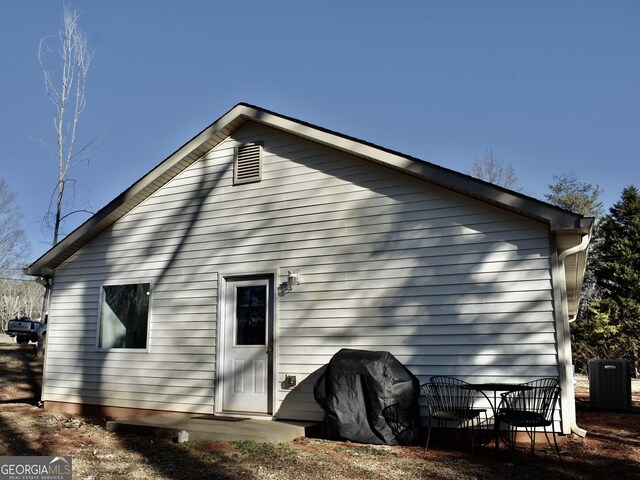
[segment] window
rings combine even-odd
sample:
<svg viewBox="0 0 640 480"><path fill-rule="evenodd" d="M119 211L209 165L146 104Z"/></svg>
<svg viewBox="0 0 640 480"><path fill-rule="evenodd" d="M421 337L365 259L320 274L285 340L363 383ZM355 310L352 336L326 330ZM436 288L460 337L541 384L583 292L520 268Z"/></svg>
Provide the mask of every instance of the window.
<svg viewBox="0 0 640 480"><path fill-rule="evenodd" d="M257 182L261 180L261 154L262 148L259 143L250 143L252 144L239 145L236 149L234 168L234 184L239 184L253 182Z"/></svg>
<svg viewBox="0 0 640 480"><path fill-rule="evenodd" d="M267 289L265 285L253 285L255 286L237 287L236 312L236 345L266 345L267 303L267 299L266 295Z"/></svg>
<svg viewBox="0 0 640 480"><path fill-rule="evenodd" d="M103 285L101 295L101 303L99 325L99 336L98 347L104 349L114 348L147 349L147 338L150 296L150 283L137 283L138 284Z"/></svg>

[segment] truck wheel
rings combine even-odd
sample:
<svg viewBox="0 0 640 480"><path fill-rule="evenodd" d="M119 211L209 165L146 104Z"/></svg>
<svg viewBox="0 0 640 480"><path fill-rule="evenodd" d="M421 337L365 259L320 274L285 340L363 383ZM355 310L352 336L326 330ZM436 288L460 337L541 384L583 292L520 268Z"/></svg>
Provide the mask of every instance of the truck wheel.
<svg viewBox="0 0 640 480"><path fill-rule="evenodd" d="M28 343L28 339L23 337L17 337L17 343L20 344Z"/></svg>

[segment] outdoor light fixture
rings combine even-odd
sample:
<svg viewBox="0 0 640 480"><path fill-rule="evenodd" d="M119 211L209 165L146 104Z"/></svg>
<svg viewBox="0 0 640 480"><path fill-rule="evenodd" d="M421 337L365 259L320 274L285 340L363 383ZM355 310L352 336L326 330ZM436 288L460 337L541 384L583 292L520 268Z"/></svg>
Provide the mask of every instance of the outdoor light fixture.
<svg viewBox="0 0 640 480"><path fill-rule="evenodd" d="M51 277L45 277L39 276L34 280L38 283L42 285L46 288L50 288L52 284L51 279Z"/></svg>
<svg viewBox="0 0 640 480"><path fill-rule="evenodd" d="M289 271L288 272L287 281L287 285L290 290L292 289L294 285L299 285L301 282L301 274L300 270L291 270Z"/></svg>

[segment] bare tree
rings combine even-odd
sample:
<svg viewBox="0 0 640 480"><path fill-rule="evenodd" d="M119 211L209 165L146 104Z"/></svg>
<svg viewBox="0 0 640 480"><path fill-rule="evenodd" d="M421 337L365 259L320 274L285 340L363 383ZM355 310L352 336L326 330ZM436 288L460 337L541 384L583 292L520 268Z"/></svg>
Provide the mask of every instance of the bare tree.
<svg viewBox="0 0 640 480"><path fill-rule="evenodd" d="M63 11L62 22L58 37L59 42L54 49L48 45L47 38L40 40L38 57L43 73L46 91L55 108L53 123L56 139L56 155L58 163L58 177L46 217L46 222L53 231L52 243L56 245L61 234L61 224L69 216L82 210L73 210L73 204L66 202L67 189L74 187L76 181L69 176L70 167L85 159L94 140L79 148L76 145L79 121L86 105L86 81L93 53L88 50L86 38L79 29L79 14L65 6Z"/></svg>
<svg viewBox="0 0 640 480"><path fill-rule="evenodd" d="M490 183L501 186L508 189L516 191L521 191L522 187L520 186L518 177L513 166L496 158L491 150L487 150L482 157L476 157L467 167L465 171L467 174Z"/></svg>
<svg viewBox="0 0 640 480"><path fill-rule="evenodd" d="M40 309L36 304L42 302L42 288L37 285L33 288L21 285L21 276L20 267L26 260L29 247L25 233L20 226L20 211L15 195L4 180L0 178L0 318L4 329L4 324L8 319L25 312L38 313Z"/></svg>
<svg viewBox="0 0 640 480"><path fill-rule="evenodd" d="M41 314L42 300L44 291L44 287L34 280L18 279L4 279L0 284L0 318L3 330L5 330L7 322L13 318L19 318L25 316L31 318L39 318Z"/></svg>
<svg viewBox="0 0 640 480"><path fill-rule="evenodd" d="M28 249L28 244L25 233L20 226L20 211L15 199L15 195L4 180L0 178L0 278L13 278L21 262L25 260Z"/></svg>
<svg viewBox="0 0 640 480"><path fill-rule="evenodd" d="M86 106L86 82L93 54L88 49L86 36L79 29L79 13L65 6L63 10L62 21L58 36L58 42L55 47L49 46L47 37L39 42L38 59L42 69L46 91L54 107L55 112L53 123L56 140L55 156L58 164L58 178L52 194L45 220L46 225L53 230L52 245L57 244L62 234L61 229L63 221L71 215L81 212L93 213L83 209L74 209L74 193L76 181L69 174L72 167L85 159L96 139L77 147L79 120ZM42 306L42 318L46 323L48 314L50 298L51 279L45 279L46 286ZM38 355L43 355L43 345L42 336L40 331L38 345Z"/></svg>

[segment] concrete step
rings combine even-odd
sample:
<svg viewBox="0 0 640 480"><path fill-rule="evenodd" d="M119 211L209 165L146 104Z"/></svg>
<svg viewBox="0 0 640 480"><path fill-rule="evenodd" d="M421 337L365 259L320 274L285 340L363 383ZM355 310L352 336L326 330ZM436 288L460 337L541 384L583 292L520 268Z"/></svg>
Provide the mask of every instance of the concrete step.
<svg viewBox="0 0 640 480"><path fill-rule="evenodd" d="M125 420L109 421L106 426L108 431L114 432L131 433L167 438L176 439L180 431L188 432L188 440L203 440L226 441L251 440L258 442L287 442L317 430L319 424L315 422L306 422L222 416L176 413L169 413Z"/></svg>

